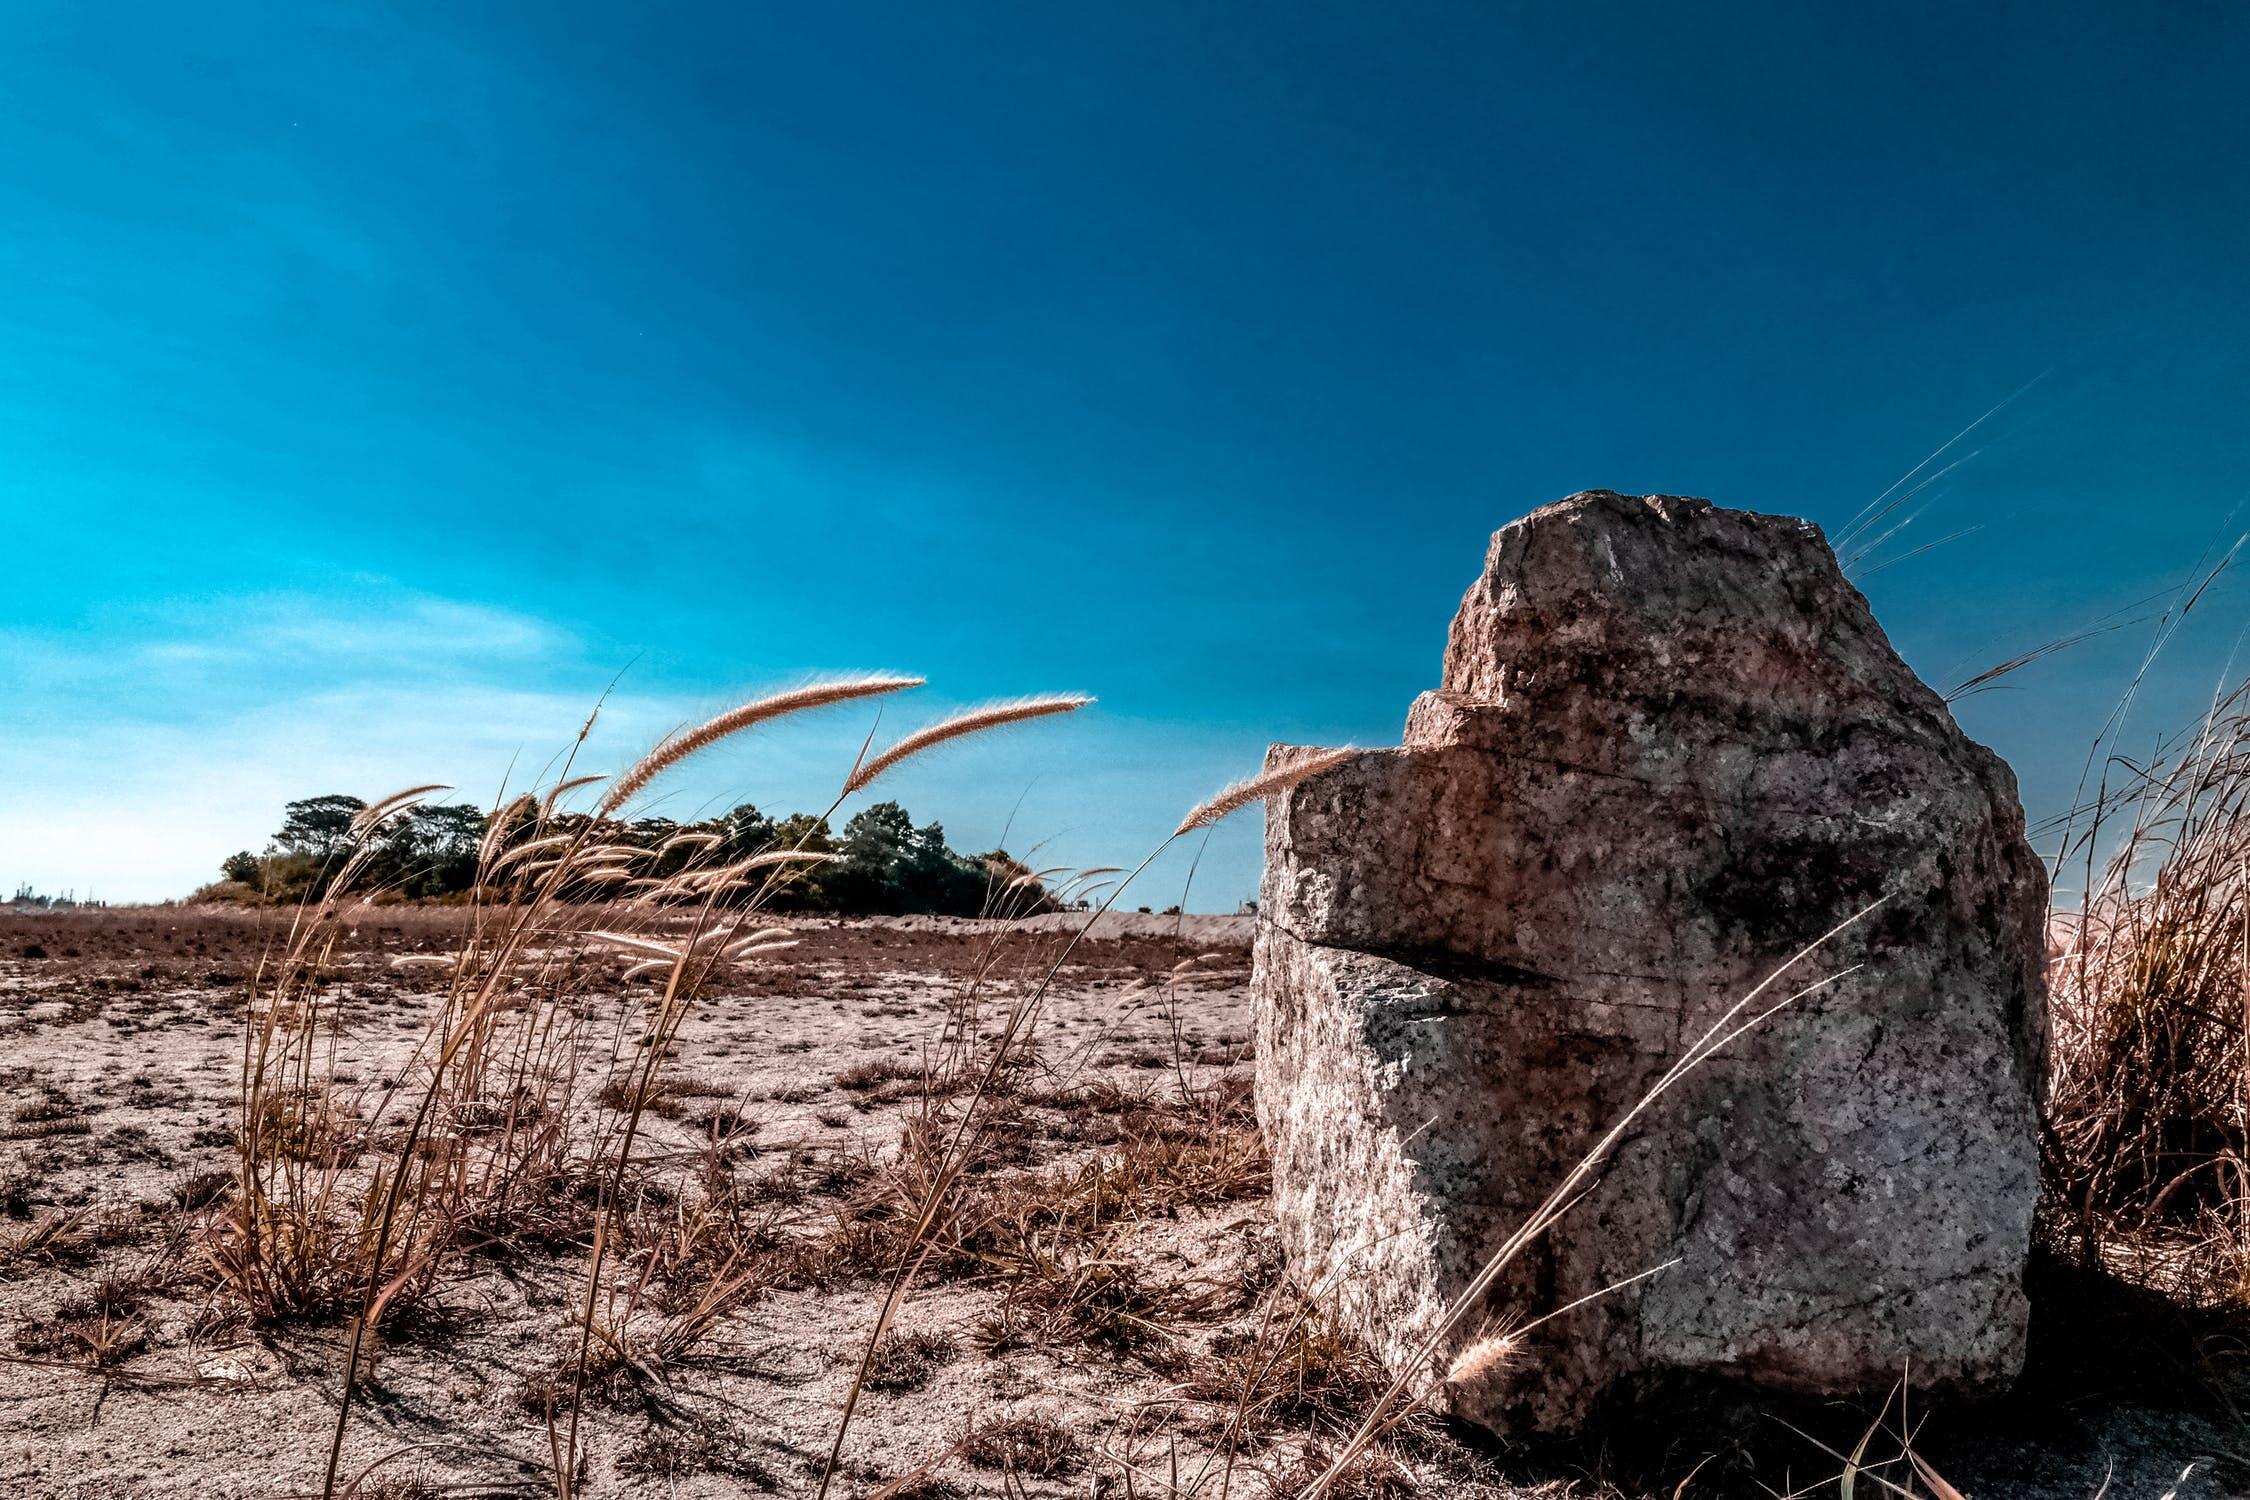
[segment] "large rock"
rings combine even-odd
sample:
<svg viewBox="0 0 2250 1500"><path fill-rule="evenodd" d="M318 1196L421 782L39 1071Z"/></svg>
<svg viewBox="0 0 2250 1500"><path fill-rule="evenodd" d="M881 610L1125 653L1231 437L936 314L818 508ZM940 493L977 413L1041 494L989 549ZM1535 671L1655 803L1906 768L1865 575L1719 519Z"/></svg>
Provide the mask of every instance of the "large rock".
<svg viewBox="0 0 2250 1500"><path fill-rule="evenodd" d="M1272 1148L1279 1220L1294 1275L1366 1333L1395 1368L1413 1354L1487 1257L1695 1037L1798 950L1880 897L1889 899L1794 970L1780 994L1851 968L1715 1058L1641 1121L1593 1191L1499 1283L1486 1314L1529 1317L1678 1257L1674 1268L1534 1331L1513 1363L1445 1389L1454 1411L1506 1431L1562 1431L1669 1376L1714 1376L1807 1394L1877 1391L1911 1370L1916 1388L1979 1392L2008 1385L2025 1353L2024 1270L2036 1192L2035 1093L2044 1043L2043 869L2027 844L2012 775L1899 659L1814 525L1681 498L1592 492L1550 506L1500 531L1454 622L1440 688L1413 704L1402 749L1364 752L1273 801L1255 969L1259 1111ZM1488 1325L1480 1315L1441 1341L1431 1367L1442 1372Z"/></svg>

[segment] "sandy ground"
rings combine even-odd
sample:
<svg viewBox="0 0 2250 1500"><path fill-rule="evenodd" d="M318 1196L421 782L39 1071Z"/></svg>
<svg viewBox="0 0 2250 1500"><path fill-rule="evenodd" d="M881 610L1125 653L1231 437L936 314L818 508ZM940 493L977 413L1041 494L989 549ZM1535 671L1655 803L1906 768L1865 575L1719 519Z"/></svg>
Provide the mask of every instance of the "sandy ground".
<svg viewBox="0 0 2250 1500"><path fill-rule="evenodd" d="M0 1496L117 1500L316 1494L334 1411L340 1328L246 1326L202 1267L203 1199L230 1162L245 980L278 937L272 914L172 909L0 917L0 1242L71 1214L91 1243L74 1257L0 1259ZM994 1334L1008 1291L976 1275L939 1277L911 1300L900 1323L935 1353L892 1388L868 1394L847 1447L839 1494L1158 1494L1188 1480L1228 1404L1194 1373L1253 1329L1284 1290L1267 1206L1252 1193L1122 1223L1112 1251L1174 1311L1160 1335L1131 1350ZM839 1213L918 1104L911 1088L849 1086L855 1066L921 1067L990 934L963 923L813 923L786 965L703 1006L683 1033L676 1068L687 1107L651 1124L646 1156L688 1172L710 1158L714 1110L741 1122L724 1168L746 1180L792 1173L791 1225ZM1972 1497L2148 1497L2202 1497L2250 1495L2249 1440L2193 1370L2216 1336L2163 1310L2070 1285L2042 1297L2026 1391L1998 1407L1930 1416L1925 1448ZM810 1493L878 1299L873 1282L774 1286L729 1315L720 1335L634 1396L585 1408L585 1496ZM552 1493L549 1429L523 1393L557 1357L585 1271L582 1251L465 1264L429 1315L392 1334L355 1416L343 1471L383 1496ZM1111 1084L1119 1098L1218 1089L1247 1062L1245 920L1136 918L1080 946L1048 1006L1032 1099ZM1702 1408L1651 1433L1618 1431L1571 1453L1517 1453L1430 1429L1408 1444L1385 1492L1526 1497L1831 1493L1837 1466L1771 1414ZM435 1001L390 955L447 948L457 913L391 909L363 921L340 969L339 1078L370 1091L405 1069ZM105 1278L170 1271L118 1324L117 1351L99 1364L53 1333ZM617 985L588 1000L581 1097L591 1100L630 1044L644 1000ZM1070 1453L1044 1475L994 1468L976 1433L1029 1415L1068 1433ZM1084 1114L1026 1106L1018 1119L1026 1170L1100 1155ZM1284 1484L1323 1416L1278 1422L1228 1484L1251 1496ZM1831 1407L1784 1419L1846 1449L1867 1414Z"/></svg>

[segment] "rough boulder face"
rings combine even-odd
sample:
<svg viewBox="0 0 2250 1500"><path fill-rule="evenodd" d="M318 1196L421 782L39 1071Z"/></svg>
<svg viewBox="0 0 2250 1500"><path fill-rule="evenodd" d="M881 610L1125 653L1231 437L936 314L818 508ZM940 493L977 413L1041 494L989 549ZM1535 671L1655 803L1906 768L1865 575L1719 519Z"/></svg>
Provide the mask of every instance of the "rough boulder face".
<svg viewBox="0 0 2250 1500"><path fill-rule="evenodd" d="M2026 842L2013 777L1903 664L1813 525L1677 497L1592 492L1549 506L1500 531L1453 624L1440 687L1412 705L1402 749L1365 752L1274 799L1253 985L1259 1110L1272 1149L1279 1221L1294 1275L1370 1337L1394 1368L1408 1361L1470 1278L1602 1134L1717 1016L1819 936L1883 896L1885 902L1792 971L1773 998L1852 968L1733 1044L1646 1115L1592 1192L1499 1283L1488 1317L1523 1320L1677 1258L1679 1265L1531 1332L1515 1361L1444 1389L1456 1413L1505 1431L1560 1432L1674 1377L1717 1377L1800 1393L1874 1392L1911 1370L1918 1390L2004 1389L2023 1362L2027 1309L2022 1283L2036 1192L2035 1094L2044 1044L2043 869ZM1473 1317L1436 1350L1438 1371L1493 1325Z"/></svg>

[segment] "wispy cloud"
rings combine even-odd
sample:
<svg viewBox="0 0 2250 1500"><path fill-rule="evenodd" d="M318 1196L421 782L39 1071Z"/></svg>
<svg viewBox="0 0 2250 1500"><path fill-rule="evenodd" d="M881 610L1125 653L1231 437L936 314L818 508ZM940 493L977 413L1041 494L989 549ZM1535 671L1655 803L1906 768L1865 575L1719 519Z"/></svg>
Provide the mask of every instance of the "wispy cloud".
<svg viewBox="0 0 2250 1500"><path fill-rule="evenodd" d="M266 843L288 799L338 790L372 798L420 781L450 783L459 799L483 805L546 774L599 700L601 714L577 760L582 772L618 771L670 730L793 678L746 662L741 680L699 690L648 690L591 655L571 631L532 615L359 578L339 599L272 593L106 610L80 630L0 633L0 696L19 712L0 754L0 883L128 900L174 898L212 879L224 855ZM1152 846L1186 806L1255 763L1257 745L1099 713L982 738L912 762L849 805L898 796L925 819L942 819L956 848L1045 846L1055 859L1108 864ZM834 796L862 740L879 726L885 738L940 718L960 701L935 688L898 699L782 721L718 748L653 788L646 810L690 820L746 800L777 810L820 809ZM1249 891L1257 854L1255 830L1226 830L1227 856L1197 881L1224 905ZM1157 878L1144 899L1162 906L1180 895Z"/></svg>
<svg viewBox="0 0 2250 1500"><path fill-rule="evenodd" d="M34 688L43 681L124 678L139 670L235 669L246 663L338 673L411 663L442 671L483 669L526 658L551 657L576 647L571 635L542 620L507 610L399 590L379 579L360 579L356 597L322 598L298 592L210 600L171 601L101 609L76 629L0 632L9 673Z"/></svg>
<svg viewBox="0 0 2250 1500"><path fill-rule="evenodd" d="M349 597L329 601L289 593L106 609L79 630L0 633L0 688L16 709L16 730L0 742L0 879L130 898L176 895L208 879L212 860L235 848L261 844L285 798L340 788L375 794L426 766L481 801L519 762L544 760L548 746L566 742L600 691L600 678L580 664L569 632L519 613L358 580ZM673 709L656 699L618 699L609 716L621 734L655 734Z"/></svg>

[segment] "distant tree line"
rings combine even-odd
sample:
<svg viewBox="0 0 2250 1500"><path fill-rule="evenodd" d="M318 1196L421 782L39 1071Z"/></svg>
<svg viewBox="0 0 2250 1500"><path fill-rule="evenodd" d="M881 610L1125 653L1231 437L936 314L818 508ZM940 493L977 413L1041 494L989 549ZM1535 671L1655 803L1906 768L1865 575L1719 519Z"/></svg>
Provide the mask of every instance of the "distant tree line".
<svg viewBox="0 0 2250 1500"><path fill-rule="evenodd" d="M1057 909L1054 900L1003 849L967 856L948 848L940 823L917 826L903 806L886 800L857 813L835 834L826 820L798 812L775 820L748 803L707 821L684 824L660 817L608 823L594 830L584 814L553 814L542 825L525 809L497 845L502 851L533 838L587 831L590 841L645 848L652 856L633 868L638 876L664 878L690 867L730 863L776 849L837 854L834 861L794 866L766 903L771 910L852 914L980 914L1003 906L1013 916ZM353 886L411 900L464 897L477 882L478 853L488 830L488 814L463 804L419 804L386 820L371 836L372 848ZM368 805L357 797L330 794L287 803L281 827L261 854L243 850L222 861L223 883L198 893L205 898L293 902L322 893L346 858L353 820ZM562 894L590 899L616 894L615 889L590 887ZM676 842L682 833L709 837Z"/></svg>
<svg viewBox="0 0 2250 1500"><path fill-rule="evenodd" d="M7 904L14 909L44 911L107 907L107 902L94 900L91 896L83 900L76 898L74 891L67 890L59 895L36 892L29 883L19 885Z"/></svg>

